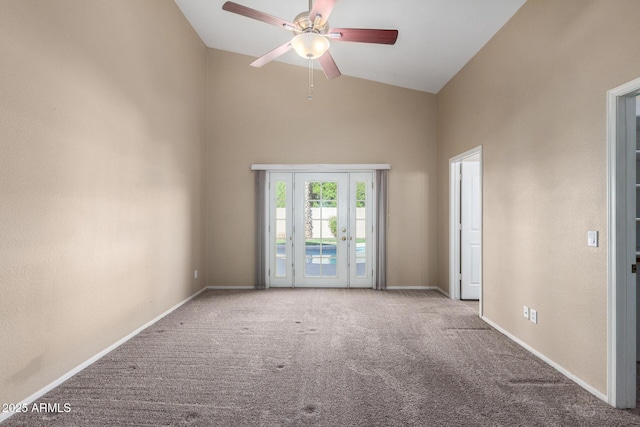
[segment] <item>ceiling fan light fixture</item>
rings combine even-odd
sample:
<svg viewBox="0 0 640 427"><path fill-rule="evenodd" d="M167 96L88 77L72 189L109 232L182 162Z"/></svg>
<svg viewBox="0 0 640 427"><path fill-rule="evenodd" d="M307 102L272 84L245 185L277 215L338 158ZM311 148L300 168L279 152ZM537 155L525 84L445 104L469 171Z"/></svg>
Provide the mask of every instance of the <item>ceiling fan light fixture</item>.
<svg viewBox="0 0 640 427"><path fill-rule="evenodd" d="M306 59L316 59L322 56L329 48L330 44L327 38L317 33L307 32L295 36L291 41L291 45L300 56Z"/></svg>

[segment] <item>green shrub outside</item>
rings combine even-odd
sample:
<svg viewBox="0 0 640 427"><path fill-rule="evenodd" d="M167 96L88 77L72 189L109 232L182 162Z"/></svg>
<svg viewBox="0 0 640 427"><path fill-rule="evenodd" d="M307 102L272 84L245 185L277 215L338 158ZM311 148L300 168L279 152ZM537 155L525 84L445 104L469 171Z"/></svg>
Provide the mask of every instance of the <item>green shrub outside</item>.
<svg viewBox="0 0 640 427"><path fill-rule="evenodd" d="M330 230L334 237L337 237L337 217L335 216L331 216L328 220L329 222L329 226Z"/></svg>

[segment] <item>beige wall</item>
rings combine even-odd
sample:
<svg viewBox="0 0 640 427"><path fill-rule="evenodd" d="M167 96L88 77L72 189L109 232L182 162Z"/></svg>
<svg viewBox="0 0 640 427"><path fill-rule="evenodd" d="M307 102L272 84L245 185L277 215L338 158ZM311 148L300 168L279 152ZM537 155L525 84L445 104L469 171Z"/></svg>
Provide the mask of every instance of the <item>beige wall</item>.
<svg viewBox="0 0 640 427"><path fill-rule="evenodd" d="M388 236L388 286L421 286L434 285L437 266L435 238L436 222L434 207L436 203L435 164L436 146L436 99L434 95L343 76L328 82L321 71L315 74L315 95L312 101L307 101L308 69L273 62L258 70L249 66L253 58L216 50L208 50L208 60L207 233L207 264L208 284L214 286L252 286L254 282L255 242L254 197L254 177L250 169L251 163L390 163L392 167L389 177L390 213Z"/></svg>
<svg viewBox="0 0 640 427"><path fill-rule="evenodd" d="M638 1L530 0L437 96L346 77L328 82L316 72L315 100L307 101L307 69L272 62L260 70L247 66L253 58L205 48L172 1L56 1L6 0L0 3L0 270L0 342L7 343L0 351L0 402L18 402L204 286L248 286L254 282L254 190L251 163L391 163L388 286L439 286L448 291L448 158L482 144L484 161L484 315L603 393L606 389L606 198L605 91L640 75L640 59L633 41L640 39ZM520 313L524 303L539 311L539 325L525 321ZM600 230L601 248L586 247L586 230ZM200 269L200 280L192 279L194 268Z"/></svg>
<svg viewBox="0 0 640 427"><path fill-rule="evenodd" d="M192 280L193 269L204 265L203 190L205 127L205 47L171 0L102 1L56 1L2 0L0 6L0 344L0 403L20 401L203 287L204 279Z"/></svg>
<svg viewBox="0 0 640 427"><path fill-rule="evenodd" d="M606 91L640 76L640 59L637 42L640 38L640 9L638 1L529 0L503 28L438 94L439 121L438 126L438 246L440 256L438 282L445 290L448 285L448 243L447 239L448 199L447 167L449 158L475 146L483 145L484 173L484 313L488 318L601 392L606 393L606 349L607 253L605 96ZM523 304L539 310L539 325L534 325L522 317ZM587 230L599 230L600 248L587 247Z"/></svg>

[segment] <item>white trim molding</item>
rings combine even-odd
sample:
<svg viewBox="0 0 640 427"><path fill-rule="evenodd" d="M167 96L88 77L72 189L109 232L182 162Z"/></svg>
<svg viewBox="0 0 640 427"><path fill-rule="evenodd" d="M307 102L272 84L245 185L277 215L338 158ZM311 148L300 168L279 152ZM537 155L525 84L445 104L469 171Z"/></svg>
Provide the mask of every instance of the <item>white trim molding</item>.
<svg viewBox="0 0 640 427"><path fill-rule="evenodd" d="M252 290L256 288L253 286L208 286L207 285L206 290L210 291L221 290Z"/></svg>
<svg viewBox="0 0 640 427"><path fill-rule="evenodd" d="M391 168L390 164L251 164L251 170L263 170L275 172L277 171L284 172L331 172L346 171L353 172L383 170L390 170Z"/></svg>
<svg viewBox="0 0 640 427"><path fill-rule="evenodd" d="M607 402L618 408L632 408L636 406L636 283L635 273L631 273L631 265L636 263L635 249L632 243L635 238L635 197L635 183L629 183L629 176L635 175L635 141L628 143L626 134L627 118L630 109L635 107L631 98L640 92L640 77L607 92L607 200L608 246L607 269Z"/></svg>
<svg viewBox="0 0 640 427"><path fill-rule="evenodd" d="M106 355L131 339L147 328L154 324L183 305L199 295L209 288L205 287L197 292L136 329L124 337L72 369L63 375L23 400L16 406L21 407L29 406L40 397L57 387L73 376L80 372ZM0 412L0 423L14 415L14 412Z"/></svg>
<svg viewBox="0 0 640 427"><path fill-rule="evenodd" d="M492 321L485 316L482 316L481 319L498 331L528 351L535 356L540 359L577 384L598 398L606 402L608 397L563 367L536 350Z"/></svg>

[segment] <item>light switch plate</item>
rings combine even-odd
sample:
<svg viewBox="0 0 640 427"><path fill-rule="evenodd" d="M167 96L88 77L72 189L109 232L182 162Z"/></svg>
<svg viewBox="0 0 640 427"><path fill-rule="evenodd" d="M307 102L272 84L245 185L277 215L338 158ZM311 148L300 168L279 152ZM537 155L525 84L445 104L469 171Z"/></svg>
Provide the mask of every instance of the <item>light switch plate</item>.
<svg viewBox="0 0 640 427"><path fill-rule="evenodd" d="M533 309L530 309L530 321L536 324L538 323L537 310Z"/></svg>
<svg viewBox="0 0 640 427"><path fill-rule="evenodd" d="M529 307L525 306L523 306L523 314L524 318L529 319Z"/></svg>
<svg viewBox="0 0 640 427"><path fill-rule="evenodd" d="M588 246L593 247L598 247L598 231L590 230L588 232Z"/></svg>

